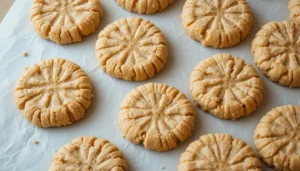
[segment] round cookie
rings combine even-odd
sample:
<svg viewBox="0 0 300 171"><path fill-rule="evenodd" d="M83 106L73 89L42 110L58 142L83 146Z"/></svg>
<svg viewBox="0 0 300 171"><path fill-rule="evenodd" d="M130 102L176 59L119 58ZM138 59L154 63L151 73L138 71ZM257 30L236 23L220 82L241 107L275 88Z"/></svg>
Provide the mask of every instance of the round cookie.
<svg viewBox="0 0 300 171"><path fill-rule="evenodd" d="M161 31L153 24L147 20L143 20L142 18L132 17L133 18L120 19L109 25L99 34L96 44L96 55L100 62L102 69L107 73L113 77L130 81L142 81L151 78L164 67L167 60L168 53L167 42Z"/></svg>
<svg viewBox="0 0 300 171"><path fill-rule="evenodd" d="M300 20L300 1L298 0L289 0L289 4L288 7L290 12L290 16L294 21L299 22Z"/></svg>
<svg viewBox="0 0 300 171"><path fill-rule="evenodd" d="M251 11L246 1L247 0L209 0L211 1L203 0L186 0L181 16L183 26L186 31L191 38L197 40L201 42L203 46L210 46L216 48L224 48L231 47L237 44L247 36L251 28L252 22L252 16Z"/></svg>
<svg viewBox="0 0 300 171"><path fill-rule="evenodd" d="M151 14L162 11L163 10L168 7L168 6L174 2L174 0L115 0L119 6L120 6L128 11L133 12L135 12L141 14Z"/></svg>
<svg viewBox="0 0 300 171"><path fill-rule="evenodd" d="M300 87L300 46L299 42L300 30L300 24L290 21L285 21L283 22L271 22L263 26L261 30L256 34L255 38L252 43L252 53L254 57L254 62L258 67L267 77L273 81L278 83L284 86L295 87Z"/></svg>
<svg viewBox="0 0 300 171"><path fill-rule="evenodd" d="M146 84L136 88L128 94L122 102L120 107L119 120L119 125L124 137L136 144L141 144L142 142L147 149L159 151L166 151L176 147L178 142L184 142L191 134L195 120L195 112L191 103L185 95L175 88L167 85L168 84L151 83Z"/></svg>
<svg viewBox="0 0 300 171"><path fill-rule="evenodd" d="M33 5L31 10L30 19L34 28L41 37L48 39L58 44L67 44L72 43L81 42L83 37L95 32L100 22L100 18L102 15L102 8L99 0L58 0L34 0Z"/></svg>
<svg viewBox="0 0 300 171"><path fill-rule="evenodd" d="M199 140L192 142L181 156L178 171L196 171L200 170L219 171L261 171L261 165L255 153L250 146L249 146L243 141L237 138L233 138L230 134L208 134L200 137Z"/></svg>
<svg viewBox="0 0 300 171"><path fill-rule="evenodd" d="M191 73L190 82L190 90L196 103L202 110L207 111L217 117L223 119L230 119L234 120L243 116L249 116L258 106L263 98L263 87L262 82L257 72L252 65L244 63L244 60L238 57L233 57L229 54L218 54L214 56L201 61Z"/></svg>
<svg viewBox="0 0 300 171"><path fill-rule="evenodd" d="M95 137L79 137L75 139L70 143L65 145L61 148L54 154L50 168L48 171L65 171L69 170L91 171L127 171L127 165L126 161L123 156L123 155L115 145L111 144L108 140L102 139Z"/></svg>
<svg viewBox="0 0 300 171"><path fill-rule="evenodd" d="M288 171L299 171L300 165L300 106L286 105L288 106L283 106L277 107L268 112L261 120L257 126L254 135L254 142L260 156L267 165L273 167L277 170Z"/></svg>
<svg viewBox="0 0 300 171"><path fill-rule="evenodd" d="M39 63L26 68L24 74L19 79L16 84L14 96L17 107L21 110L26 119L27 119L35 125L39 127L56 127L65 126L81 119L85 115L85 110L89 108L91 102L92 92L92 87L90 79L86 73L77 64L63 59L58 58L52 59L44 60Z"/></svg>

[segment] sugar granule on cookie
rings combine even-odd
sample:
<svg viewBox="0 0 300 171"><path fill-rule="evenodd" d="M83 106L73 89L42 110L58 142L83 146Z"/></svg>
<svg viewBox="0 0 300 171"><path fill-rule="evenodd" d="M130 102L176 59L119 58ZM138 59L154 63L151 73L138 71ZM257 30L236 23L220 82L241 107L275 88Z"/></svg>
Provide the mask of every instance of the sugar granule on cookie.
<svg viewBox="0 0 300 171"><path fill-rule="evenodd" d="M288 105L284 106L281 106L274 108L265 115L263 117L260 121L255 130L254 135L254 143L258 151L260 156L267 165L276 169L274 170L291 171L299 171L300 167L300 117L300 107L292 105Z"/></svg>
<svg viewBox="0 0 300 171"><path fill-rule="evenodd" d="M281 85L291 87L300 87L300 46L299 42L300 34L300 24L296 22L288 21L282 22L272 22L265 24L257 34L252 42L252 53L254 57L254 62L263 73L266 76L271 80L280 84Z"/></svg>
<svg viewBox="0 0 300 171"><path fill-rule="evenodd" d="M263 85L258 73L253 66L249 64L245 64L244 60L238 57L234 57L229 54L217 54L212 57L202 60L193 70L190 77L190 90L197 106L201 108L202 110L207 111L217 117L223 119L230 119L234 120L241 117L250 115L258 106L263 98Z"/></svg>
<svg viewBox="0 0 300 171"><path fill-rule="evenodd" d="M127 163L122 153L115 145L111 144L108 140L102 139L95 137L78 137L71 142L65 145L56 152L53 157L51 165L48 171L55 171L76 170L81 171L85 170L102 171L127 171L128 168Z"/></svg>
<svg viewBox="0 0 300 171"><path fill-rule="evenodd" d="M83 37L95 32L100 22L100 18L102 15L102 8L99 0L71 0L73 1L65 0L34 0L30 15L30 19L32 24L34 28L37 32L42 38L48 39L58 44L67 44L72 43L81 42Z"/></svg>
<svg viewBox="0 0 300 171"><path fill-rule="evenodd" d="M202 136L197 140L191 143L187 148L184 153L181 154L179 168L178 166L178 171L198 171L202 170L217 171L262 171L260 162L252 148L243 141L237 138L233 138L230 134L208 134Z"/></svg>
<svg viewBox="0 0 300 171"><path fill-rule="evenodd" d="M103 71L107 73L113 77L130 81L142 81L154 77L154 75L162 70L167 61L168 49L166 40L159 28L158 28L148 20L143 20L142 18L132 17L133 18L120 19L109 25L105 29L100 32L96 45L96 55L100 62L99 62Z"/></svg>
<svg viewBox="0 0 300 171"><path fill-rule="evenodd" d="M174 2L174 0L115 0L119 6L120 6L128 11L133 12L135 12L141 14L151 14L162 11L163 10L168 7L168 6Z"/></svg>
<svg viewBox="0 0 300 171"><path fill-rule="evenodd" d="M201 42L203 46L210 46L216 48L224 48L231 47L237 44L242 40L248 35L251 28L252 22L252 16L251 11L248 5L246 0L216 0L212 1L204 0L187 0L184 5L183 10L181 16L183 26L188 35L193 39L197 40Z"/></svg>
<svg viewBox="0 0 300 171"><path fill-rule="evenodd" d="M131 91L123 100L120 107L121 109L119 113L119 126L125 138L136 144L143 144L147 149L159 151L166 151L176 147L178 143L186 140L191 134L194 125L196 112L195 112L193 106L187 97L177 89L166 84L151 83L140 86Z"/></svg>
<svg viewBox="0 0 300 171"><path fill-rule="evenodd" d="M92 90L91 82L89 77L76 63L59 58L44 60L39 63L26 68L23 74L16 83L14 95L16 105L22 112L25 118L38 127L57 127L69 125L76 121L80 120L85 115L85 110L89 108L91 102Z"/></svg>

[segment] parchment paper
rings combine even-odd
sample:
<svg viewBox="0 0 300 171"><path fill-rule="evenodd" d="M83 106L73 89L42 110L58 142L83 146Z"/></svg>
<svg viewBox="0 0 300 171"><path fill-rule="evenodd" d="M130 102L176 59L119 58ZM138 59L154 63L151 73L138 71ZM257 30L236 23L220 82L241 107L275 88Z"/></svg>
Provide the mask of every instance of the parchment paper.
<svg viewBox="0 0 300 171"><path fill-rule="evenodd" d="M180 155L190 143L204 134L211 133L228 133L245 141L253 147L253 132L258 122L265 113L274 107L281 105L292 104L299 105L299 89L293 89L277 85L261 75L264 82L264 99L256 112L252 116L232 121L218 119L197 109L196 125L192 136L186 141L173 150L162 153L146 150L142 145L135 145L124 139L118 126L118 119L119 105L125 95L135 87L148 82L167 83L178 88L192 100L189 90L189 77L192 70L199 61L218 53L229 53L243 58L248 63L253 64L253 58L250 52L252 39L261 26L270 21L281 21L289 19L288 0L248 0L253 12L254 19L251 33L243 42L232 48L226 49L219 49L205 48L199 43L190 39L182 27L180 17L184 0L178 0L164 11L154 15L140 15L128 12L119 7L114 0L102 0L104 14L98 30L93 34L85 38L82 43L67 45L58 45L39 37L32 28L29 17L32 0L16 0L13 6L3 21L0 26L0 171L40 171L48 169L54 152L66 143L79 136L86 136L91 135L107 139L119 147L127 159L130 171L159 171L163 165L167 171L177 171ZM59 128L43 129L35 127L24 118L14 103L13 94L16 79L20 76L26 66L31 65L43 59L53 58L56 57L63 57L79 64L88 74L92 80L94 97L90 108L82 120L70 126ZM130 82L114 79L103 72L100 68L94 52L94 46L99 32L110 23L118 19L130 16L139 16L150 20L162 30L168 41L170 55L164 69L152 79L142 82ZM25 51L29 53L29 57L22 57ZM32 144L35 140L40 141L38 145ZM271 170L264 165L264 170Z"/></svg>

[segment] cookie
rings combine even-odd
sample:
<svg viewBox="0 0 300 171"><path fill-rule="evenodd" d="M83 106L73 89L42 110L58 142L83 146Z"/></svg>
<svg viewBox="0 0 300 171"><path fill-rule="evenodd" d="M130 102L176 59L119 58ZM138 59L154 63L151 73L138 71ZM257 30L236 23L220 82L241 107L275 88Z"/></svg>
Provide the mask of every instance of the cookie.
<svg viewBox="0 0 300 171"><path fill-rule="evenodd" d="M288 7L290 12L290 16L294 21L299 22L300 20L300 1L298 0L289 0L289 4Z"/></svg>
<svg viewBox="0 0 300 171"><path fill-rule="evenodd" d="M181 16L183 26L187 33L191 38L201 42L203 46L210 46L216 48L224 48L231 47L237 44L247 36L251 28L252 22L252 16L251 11L246 1L247 0L209 0L211 1L203 0L186 0Z"/></svg>
<svg viewBox="0 0 300 171"><path fill-rule="evenodd" d="M254 62L258 67L264 74L266 76L273 81L278 83L284 86L295 87L300 87L300 44L298 43L300 34L300 24L290 21L285 21L283 22L271 22L263 26L261 30L256 34L255 38L252 43L252 53L254 57Z"/></svg>
<svg viewBox="0 0 300 171"><path fill-rule="evenodd" d="M135 12L141 14L151 14L162 11L163 10L168 7L168 6L174 2L174 0L115 0L119 6L120 6L128 11L133 12Z"/></svg>
<svg viewBox="0 0 300 171"><path fill-rule="evenodd" d="M30 19L32 24L34 28L41 37L45 39L48 39L58 44L67 44L72 43L81 42L83 37L95 32L100 22L100 18L102 15L102 8L99 0L38 0L34 0L33 5L31 10Z"/></svg>
<svg viewBox="0 0 300 171"><path fill-rule="evenodd" d="M107 73L113 77L130 81L142 81L151 78L163 68L167 60L168 52L167 43L165 38L160 29L149 21L141 18L134 17L132 18L120 19L109 25L99 34L96 44L96 55L100 62L102 69Z"/></svg>
<svg viewBox="0 0 300 171"><path fill-rule="evenodd" d="M127 165L126 161L123 156L123 155L115 145L111 144L108 140L102 139L95 137L79 137L75 139L70 143L65 145L56 152L53 157L51 165L49 171L81 171L127 171Z"/></svg>
<svg viewBox="0 0 300 171"><path fill-rule="evenodd" d="M151 83L146 84L136 88L128 94L122 102L120 107L119 120L119 126L125 138L136 144L140 144L143 143L146 148L150 150L162 151L166 151L176 147L178 142L184 142L191 134L195 120L195 112L191 103L184 94L175 88L167 85L168 84Z"/></svg>
<svg viewBox="0 0 300 171"><path fill-rule="evenodd" d="M92 87L90 79L86 73L76 64L70 61L63 59L58 58L54 59L43 60L39 63L26 68L24 74L17 80L14 95L16 105L22 112L26 119L27 119L35 125L39 127L56 127L65 126L81 119L85 115L85 110L89 108L91 102L92 92Z"/></svg>
<svg viewBox="0 0 300 171"><path fill-rule="evenodd" d="M208 134L200 137L199 140L192 142L181 156L178 171L198 171L202 170L217 171L261 171L261 164L257 158L255 153L250 146L249 146L243 141L237 138L233 138L230 134Z"/></svg>
<svg viewBox="0 0 300 171"><path fill-rule="evenodd" d="M202 110L207 111L217 117L223 119L230 119L234 120L243 116L249 116L258 106L263 98L263 87L262 82L257 72L252 65L244 63L244 60L238 57L233 57L229 54L218 54L214 56L201 61L191 73L190 82L190 90L196 103Z"/></svg>
<svg viewBox="0 0 300 171"><path fill-rule="evenodd" d="M299 171L300 167L300 106L289 105L277 107L268 112L261 120L257 126L254 133L254 142L260 156L267 165L274 168L279 171Z"/></svg>

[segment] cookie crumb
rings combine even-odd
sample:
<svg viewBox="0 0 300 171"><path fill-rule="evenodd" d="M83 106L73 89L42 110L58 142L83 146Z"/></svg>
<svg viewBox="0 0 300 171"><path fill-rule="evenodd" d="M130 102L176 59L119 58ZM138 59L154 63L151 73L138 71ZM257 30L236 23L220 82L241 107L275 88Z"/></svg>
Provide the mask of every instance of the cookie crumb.
<svg viewBox="0 0 300 171"><path fill-rule="evenodd" d="M36 141L32 142L35 144L39 144L39 141L34 140Z"/></svg>
<svg viewBox="0 0 300 171"><path fill-rule="evenodd" d="M166 167L162 166L161 165L161 169L164 169Z"/></svg>
<svg viewBox="0 0 300 171"><path fill-rule="evenodd" d="M27 54L26 50L23 54L24 57L28 56L28 52Z"/></svg>

